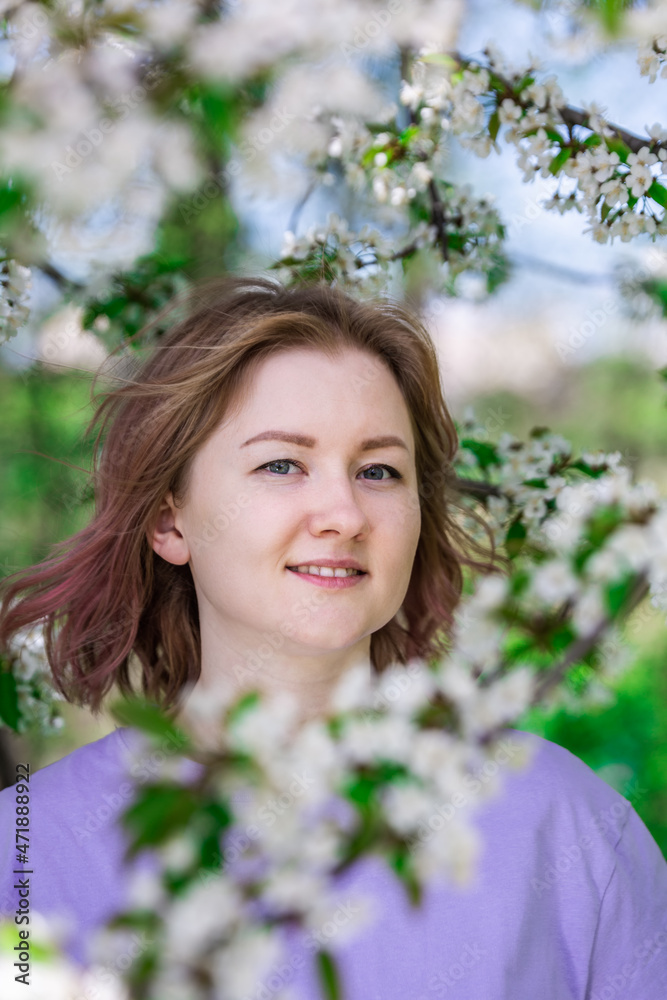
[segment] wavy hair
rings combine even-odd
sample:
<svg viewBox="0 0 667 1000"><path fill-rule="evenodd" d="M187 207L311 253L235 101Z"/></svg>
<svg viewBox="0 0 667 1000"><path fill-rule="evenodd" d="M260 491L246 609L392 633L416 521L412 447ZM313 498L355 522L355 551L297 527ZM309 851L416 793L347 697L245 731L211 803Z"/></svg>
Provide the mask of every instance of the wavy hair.
<svg viewBox="0 0 667 1000"><path fill-rule="evenodd" d="M94 377L90 397L96 408L85 434L97 429L90 475L96 508L88 526L51 549L50 557L7 578L0 583L0 650L6 649L17 630L41 623L55 686L68 701L100 711L102 700L116 682L124 695L134 694L139 680L131 674L138 668L143 695L167 711L178 703L179 693L200 675L200 626L194 581L188 565L173 565L156 554L149 541L163 499L170 490L178 506L187 493L192 459L223 418L243 402L252 372L263 358L289 348L311 348L335 356L350 346L382 360L394 375L409 411L415 439L421 530L407 593L399 613L371 636L371 667L379 673L393 662L404 664L414 657L433 659L446 651L463 585L463 566L486 571L494 569L495 547L484 520L463 504L452 467L459 440L443 396L435 346L421 321L406 307L388 299L361 301L325 283L289 288L267 278L230 276L195 285L176 299L130 341L113 371L111 388L95 393L98 378L110 378L108 365ZM464 529L456 514L464 510L486 530L492 554Z"/></svg>

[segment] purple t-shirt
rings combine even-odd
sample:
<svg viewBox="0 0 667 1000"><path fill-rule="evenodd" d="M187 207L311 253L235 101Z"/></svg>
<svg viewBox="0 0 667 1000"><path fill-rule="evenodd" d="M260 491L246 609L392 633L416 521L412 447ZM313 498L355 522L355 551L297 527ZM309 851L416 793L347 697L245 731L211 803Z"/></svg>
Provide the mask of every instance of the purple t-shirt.
<svg viewBox="0 0 667 1000"><path fill-rule="evenodd" d="M510 752L524 741L533 742L534 755L525 770L508 769L500 794L481 803L473 820L484 842L475 881L464 889L437 882L427 887L421 909L411 909L402 885L378 857L365 857L336 881L343 898L371 895L375 918L335 946L346 1000L482 1000L665 1000L667 996L667 862L632 805L569 751L545 739L515 730L505 731ZM90 934L123 905L126 884L122 861L124 834L116 818L130 800L132 789L155 774L160 758L151 747L138 759L143 737L133 728L121 728L34 773L30 781L30 907L46 914L70 912L75 930L68 950L72 957L84 963ZM311 940L294 929L287 934L285 958L257 999L289 986L297 1000L320 1000ZM13 915L18 905L16 846L15 793L13 786L0 792L0 913ZM184 781L197 776L202 766L185 758L177 758ZM151 867L150 856L141 855L135 865Z"/></svg>

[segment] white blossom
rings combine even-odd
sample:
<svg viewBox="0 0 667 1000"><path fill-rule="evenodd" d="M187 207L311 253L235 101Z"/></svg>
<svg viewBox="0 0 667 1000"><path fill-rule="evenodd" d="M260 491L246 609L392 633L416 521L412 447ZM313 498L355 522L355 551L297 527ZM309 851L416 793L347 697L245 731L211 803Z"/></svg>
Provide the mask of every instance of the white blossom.
<svg viewBox="0 0 667 1000"><path fill-rule="evenodd" d="M272 907L275 912L288 912L306 907L313 898L324 891L326 883L322 875L293 869L284 868L270 874L263 888L263 899Z"/></svg>
<svg viewBox="0 0 667 1000"><path fill-rule="evenodd" d="M212 971L216 992L229 1000L242 1000L256 990L258 985L280 959L282 952L278 931L253 929L244 931L232 939L229 945L217 953L212 964Z"/></svg>
<svg viewBox="0 0 667 1000"><path fill-rule="evenodd" d="M405 762L410 752L411 742L414 736L414 729L408 720L400 716L394 718L388 715L377 718L352 719L346 724L340 741L341 750L349 761L360 763L372 762L381 759L388 759Z"/></svg>
<svg viewBox="0 0 667 1000"><path fill-rule="evenodd" d="M571 620L573 627L578 635L590 635L606 616L607 612L600 587L596 585L589 585L579 597L574 607Z"/></svg>
<svg viewBox="0 0 667 1000"><path fill-rule="evenodd" d="M567 562L562 559L554 559L537 567L531 581L532 593L540 600L549 605L557 605L575 595L579 588L579 582Z"/></svg>
<svg viewBox="0 0 667 1000"><path fill-rule="evenodd" d="M218 875L209 881L192 883L186 891L172 901L166 915L166 935L165 946L172 957L186 960L229 932L241 915L241 897L239 891L232 881L223 875Z"/></svg>
<svg viewBox="0 0 667 1000"><path fill-rule="evenodd" d="M388 788L383 798L383 802L389 823L399 834L406 834L412 831L432 812L433 804L431 796L423 789L413 784L402 784L393 784Z"/></svg>
<svg viewBox="0 0 667 1000"><path fill-rule="evenodd" d="M347 669L338 681L330 698L330 705L336 711L348 711L352 709L371 706L372 702L372 684L370 668L367 663L360 662Z"/></svg>

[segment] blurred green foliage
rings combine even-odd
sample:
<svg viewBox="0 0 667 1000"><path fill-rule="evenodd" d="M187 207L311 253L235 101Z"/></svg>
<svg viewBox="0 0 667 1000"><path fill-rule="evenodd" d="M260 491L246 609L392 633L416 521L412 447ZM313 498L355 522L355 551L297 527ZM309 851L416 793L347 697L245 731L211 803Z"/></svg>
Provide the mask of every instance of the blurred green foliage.
<svg viewBox="0 0 667 1000"><path fill-rule="evenodd" d="M92 413L90 402L91 377L83 375L63 375L38 367L19 375L0 366L0 395L3 413L0 423L0 459L3 471L0 498L0 564L2 577L49 556L50 546L83 528L92 511L92 499L86 492L86 470L89 466L90 447L83 441L83 433Z"/></svg>

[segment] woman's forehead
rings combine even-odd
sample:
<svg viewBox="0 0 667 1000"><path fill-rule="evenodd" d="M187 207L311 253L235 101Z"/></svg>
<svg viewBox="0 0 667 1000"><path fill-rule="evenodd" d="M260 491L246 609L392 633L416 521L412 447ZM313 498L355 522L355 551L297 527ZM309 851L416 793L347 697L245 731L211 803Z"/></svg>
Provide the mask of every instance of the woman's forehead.
<svg viewBox="0 0 667 1000"><path fill-rule="evenodd" d="M333 357L324 352L311 349L289 349L263 358L249 370L225 408L225 416L220 426L238 426L254 419L256 414L263 417L268 408L273 414L316 418L320 412L335 416L340 425L347 425L350 417L358 417L360 421L366 420L370 411L377 410L392 422L404 427L410 421L408 408L397 380L383 359L361 350L350 348Z"/></svg>

